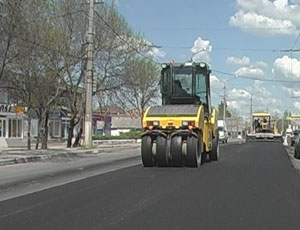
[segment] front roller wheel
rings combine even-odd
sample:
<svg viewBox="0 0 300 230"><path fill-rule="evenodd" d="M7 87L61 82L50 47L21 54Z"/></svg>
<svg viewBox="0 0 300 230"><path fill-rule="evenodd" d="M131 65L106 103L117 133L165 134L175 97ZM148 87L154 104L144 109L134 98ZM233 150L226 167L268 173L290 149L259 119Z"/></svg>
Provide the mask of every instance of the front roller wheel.
<svg viewBox="0 0 300 230"><path fill-rule="evenodd" d="M218 137L217 135L214 139L213 137L212 144L212 149L209 153L209 160L212 161L218 161L219 159L219 142Z"/></svg>
<svg viewBox="0 0 300 230"><path fill-rule="evenodd" d="M187 139L187 147L186 162L186 166L191 167L200 167L201 163L201 154L199 150L199 144L198 138L197 138L193 136L188 136Z"/></svg>
<svg viewBox="0 0 300 230"><path fill-rule="evenodd" d="M174 136L171 141L171 148L170 148L172 160L172 166L177 167L181 167L183 166L182 159L182 137L180 136Z"/></svg>
<svg viewBox="0 0 300 230"><path fill-rule="evenodd" d="M162 167L166 167L168 165L167 154L166 155L167 142L166 138L162 136L158 136L156 139L156 158L157 166Z"/></svg>
<svg viewBox="0 0 300 230"><path fill-rule="evenodd" d="M142 160L144 167L153 167L154 165L154 161L152 151L152 145L153 143L151 137L146 135L142 137L142 141L141 150Z"/></svg>

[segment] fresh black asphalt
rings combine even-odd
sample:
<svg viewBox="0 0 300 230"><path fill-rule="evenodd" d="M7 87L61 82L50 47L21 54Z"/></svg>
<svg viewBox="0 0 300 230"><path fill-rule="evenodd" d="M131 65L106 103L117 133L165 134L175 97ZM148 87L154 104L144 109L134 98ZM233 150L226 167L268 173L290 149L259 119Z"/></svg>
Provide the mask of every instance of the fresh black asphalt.
<svg viewBox="0 0 300 230"><path fill-rule="evenodd" d="M291 165L283 147L281 143L249 143L225 146L221 147L221 161L203 164L200 169L188 168L144 168L140 165L89 178L9 200L0 202L0 230L45 230L124 229L197 229L204 230L214 229L222 230L226 229L235 230L251 229L260 230L277 229L300 230L300 176Z"/></svg>

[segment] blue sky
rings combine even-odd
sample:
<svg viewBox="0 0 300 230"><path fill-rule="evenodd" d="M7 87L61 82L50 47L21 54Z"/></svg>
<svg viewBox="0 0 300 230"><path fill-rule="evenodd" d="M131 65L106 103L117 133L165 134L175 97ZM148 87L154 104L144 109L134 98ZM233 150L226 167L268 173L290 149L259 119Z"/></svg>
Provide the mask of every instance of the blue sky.
<svg viewBox="0 0 300 230"><path fill-rule="evenodd" d="M192 57L196 61L205 61L209 63L213 71L213 76L211 80L213 93L213 104L217 105L221 99L220 95L224 93L222 88L225 81L233 76L219 73L214 70L230 73L237 77L232 80L227 81L227 91L228 107L237 114L246 118L249 114L250 97L253 97L254 110L263 110L267 108L271 113L283 114L284 110L288 110L295 114L300 112L300 98L291 98L291 96L300 96L300 62L299 53L281 52L279 50L292 48L296 49L300 48L300 37L297 41L300 30L300 0L291 1L285 0L212 0L208 1L200 0L120 0L116 3L120 12L125 18L134 31L143 34L151 43L163 47L155 52L157 60L168 62L171 58L177 62L184 62ZM283 80L292 82L277 83L254 80L253 78L262 80L267 79Z"/></svg>

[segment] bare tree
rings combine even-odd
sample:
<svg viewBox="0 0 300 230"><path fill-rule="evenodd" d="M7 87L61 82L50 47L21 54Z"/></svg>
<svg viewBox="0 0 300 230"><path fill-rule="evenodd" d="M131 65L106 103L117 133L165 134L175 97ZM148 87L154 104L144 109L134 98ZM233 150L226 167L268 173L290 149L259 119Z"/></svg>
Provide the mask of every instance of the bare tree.
<svg viewBox="0 0 300 230"><path fill-rule="evenodd" d="M128 110L133 109L137 111L140 116L142 115L145 110L147 106L151 105L156 104L159 93L159 71L157 66L155 62L149 58L145 57L136 57L127 61L127 63L125 66L125 74L124 83L120 90L115 91L111 96L113 102L120 105L124 110Z"/></svg>
<svg viewBox="0 0 300 230"><path fill-rule="evenodd" d="M137 54L138 47L134 44L130 44L126 39L134 41L139 39L131 30L123 17L117 11L113 4L108 6L104 4L95 8L95 25L94 66L93 77L96 84L96 92L110 91L119 89L123 83L125 64L128 58ZM74 128L77 124L80 127L74 144L77 145L82 131L82 124L85 106L82 94L82 88L84 85L84 81L86 58L86 46L87 10L82 7L83 1L77 0L73 2L67 1L61 1L61 5L57 5L57 12L64 17L55 22L59 28L64 29L66 36L69 40L68 48L66 47L67 52L63 55L64 75L62 79L66 93L65 95L68 99L68 107L71 115L68 136L67 146L71 148Z"/></svg>
<svg viewBox="0 0 300 230"><path fill-rule="evenodd" d="M18 24L13 25L18 33L14 34L15 47L15 51L18 55L9 67L9 71L6 71L6 79L9 83L10 87L14 87L18 92L23 104L29 109L29 126L31 110L35 110L39 119L39 135L42 141L42 148L47 148L48 126L49 111L58 97L61 95L63 89L60 84L60 80L62 75L61 55L62 49L66 41L63 31L56 28L53 24L50 19L51 6L49 5L49 1L34 1L27 0L25 1L12 1L6 5L12 4L15 10L8 11L7 17L16 18L22 18ZM16 22L13 19L11 23ZM30 141L30 132L28 138ZM29 148L30 144L28 143Z"/></svg>
<svg viewBox="0 0 300 230"><path fill-rule="evenodd" d="M47 148L48 128L50 111L56 106L67 105L70 116L70 123L67 147L71 147L74 127L79 125L79 134L76 138L77 144L82 132L82 124L84 112L84 82L86 58L87 24L88 20L86 0L57 0L2 0L0 4L0 37L1 41L0 48L0 81L3 81L5 75L5 85L12 90L16 91L23 105L28 108L28 121L29 125L28 140L28 148L30 148L30 129L31 117L34 112L39 120L39 127L37 147L41 138L42 148ZM153 99L158 86L155 65L150 61L144 60L136 57L147 49L146 40L134 33L112 3L111 5L102 4L95 9L95 28L94 63L93 78L97 83L96 92L110 97L108 101L112 101L110 95L114 95L113 99L129 107L137 109L142 112L146 105L153 103ZM150 83L143 82L142 78ZM145 76L151 76L148 80Z"/></svg>

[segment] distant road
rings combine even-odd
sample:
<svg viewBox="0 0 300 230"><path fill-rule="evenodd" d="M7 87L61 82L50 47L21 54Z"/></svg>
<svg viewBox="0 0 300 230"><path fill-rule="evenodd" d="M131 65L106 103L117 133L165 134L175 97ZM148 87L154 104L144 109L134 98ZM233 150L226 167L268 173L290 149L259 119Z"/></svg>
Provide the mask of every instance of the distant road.
<svg viewBox="0 0 300 230"><path fill-rule="evenodd" d="M221 158L219 162L206 163L200 169L188 168L144 168L140 165L130 167L77 181L31 194L0 202L0 229L7 230L25 229L32 230L72 230L97 229L101 230L110 229L130 230L135 229L200 229L232 230L255 229L260 230L277 229L300 230L300 176L291 165L281 143L254 142L234 145L225 145L221 147Z"/></svg>

